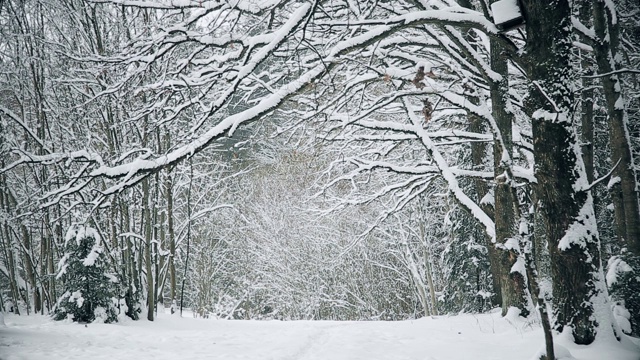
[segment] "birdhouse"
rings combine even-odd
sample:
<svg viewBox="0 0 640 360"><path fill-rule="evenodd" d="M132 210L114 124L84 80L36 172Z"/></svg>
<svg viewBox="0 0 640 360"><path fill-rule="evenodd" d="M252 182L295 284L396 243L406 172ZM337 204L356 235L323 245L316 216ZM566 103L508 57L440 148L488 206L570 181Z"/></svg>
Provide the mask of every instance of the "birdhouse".
<svg viewBox="0 0 640 360"><path fill-rule="evenodd" d="M506 32L522 26L525 22L522 10L518 0L500 0L491 4L491 8L493 15L494 23L501 32Z"/></svg>

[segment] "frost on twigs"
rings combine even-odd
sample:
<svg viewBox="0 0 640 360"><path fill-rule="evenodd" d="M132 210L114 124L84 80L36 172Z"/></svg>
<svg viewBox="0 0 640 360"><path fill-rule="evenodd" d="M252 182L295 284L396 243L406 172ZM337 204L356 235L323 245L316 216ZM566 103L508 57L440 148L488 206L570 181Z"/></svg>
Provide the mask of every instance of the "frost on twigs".
<svg viewBox="0 0 640 360"><path fill-rule="evenodd" d="M64 293L57 301L53 319L62 320L69 318L77 322L92 322L96 320L107 323L117 321L117 301L113 296L114 292L114 276L107 273L108 269L100 237L95 229L82 225L72 225L67 232L65 239L65 253L59 264L57 277L63 280Z"/></svg>

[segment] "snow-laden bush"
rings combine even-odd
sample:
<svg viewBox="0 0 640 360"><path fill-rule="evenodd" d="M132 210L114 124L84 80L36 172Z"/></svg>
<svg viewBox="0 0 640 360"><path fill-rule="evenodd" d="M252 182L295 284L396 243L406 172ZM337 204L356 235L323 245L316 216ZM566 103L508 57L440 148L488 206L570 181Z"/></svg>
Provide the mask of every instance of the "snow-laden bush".
<svg viewBox="0 0 640 360"><path fill-rule="evenodd" d="M614 316L621 328L623 332L635 336L640 335L640 258L634 256L624 248L621 255L611 257L608 262L608 269L606 279L612 297L616 304L614 307Z"/></svg>
<svg viewBox="0 0 640 360"><path fill-rule="evenodd" d="M117 304L117 299L114 298L116 278L107 272L107 265L100 237L95 229L82 225L72 225L67 232L65 239L65 253L58 265L58 271L57 278L62 278L64 289L62 296L58 299L54 313L54 319L61 320L68 318L78 322L88 322L99 321L107 323L116 322L118 313Z"/></svg>

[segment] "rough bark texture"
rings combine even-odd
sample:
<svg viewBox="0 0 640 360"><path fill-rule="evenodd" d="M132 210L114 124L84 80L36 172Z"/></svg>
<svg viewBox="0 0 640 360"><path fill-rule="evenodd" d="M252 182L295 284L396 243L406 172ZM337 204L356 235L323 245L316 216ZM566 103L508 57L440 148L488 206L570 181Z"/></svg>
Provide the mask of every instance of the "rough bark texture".
<svg viewBox="0 0 640 360"><path fill-rule="evenodd" d="M483 232L489 260L492 277L492 291L494 295L491 300L493 305L502 306L503 302L502 295L503 297L501 280L506 272L501 266L500 255L500 250L497 249L491 238ZM484 165L483 163L486 153L486 145L479 142L475 142L471 144L472 162L474 170L478 170ZM468 114L469 122L469 131L473 132L482 133L485 131L481 118L473 114ZM474 179L474 186L477 196L477 200L479 204L482 199L489 191L486 181L482 179ZM488 214L492 214L493 210L489 204L481 204L483 211ZM478 104L479 100L476 98L470 100Z"/></svg>
<svg viewBox="0 0 640 360"><path fill-rule="evenodd" d="M513 116L508 110L508 74L507 61L503 54L502 48L496 40L491 40L491 66L493 70L502 76L502 80L491 82L490 87L492 106L492 113L501 134L501 141L494 143L494 179L496 184L494 192L495 210L496 242L499 247L498 256L501 270L502 316L506 315L509 308L514 307L520 309L522 316L526 317L530 313L527 304L526 281L525 274L512 270L519 257L518 240L518 222L519 206L513 183L510 159L512 154L512 130Z"/></svg>
<svg viewBox="0 0 640 360"><path fill-rule="evenodd" d="M536 183L534 188L536 200L536 210L541 221L535 225L542 228L546 239L550 256L553 287L553 305L557 331L562 331L567 326L571 326L575 342L579 344L590 344L595 338L597 325L592 300L599 293L595 279L600 261L597 232L591 194L580 187L587 183L585 170L580 158L576 132L572 126L572 108L573 102L570 71L571 35L570 7L567 0L543 2L529 0L524 3L527 10L527 73L532 82L527 107L532 117Z"/></svg>

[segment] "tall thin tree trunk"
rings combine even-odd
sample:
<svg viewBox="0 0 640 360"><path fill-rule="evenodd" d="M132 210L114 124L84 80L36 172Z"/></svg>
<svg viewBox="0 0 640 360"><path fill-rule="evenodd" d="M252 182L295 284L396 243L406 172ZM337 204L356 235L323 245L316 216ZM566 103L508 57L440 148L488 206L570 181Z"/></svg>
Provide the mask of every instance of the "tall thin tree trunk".
<svg viewBox="0 0 640 360"><path fill-rule="evenodd" d="M152 234L151 213L149 201L150 192L149 189L149 178L145 178L142 182L143 194L143 211L144 233L145 241L144 250L147 292L147 318L150 322L154 320L154 314L155 300L154 291L155 287L153 273L152 258L151 254L152 250Z"/></svg>
<svg viewBox="0 0 640 360"><path fill-rule="evenodd" d="M492 305L502 306L503 302L502 284L501 283L505 269L503 269L500 259L500 250L496 248L492 238L484 232L483 236L487 250L492 279L492 291L494 295ZM484 165L484 161L486 154L486 145L479 142L473 142L471 146L472 165L474 170L480 170ZM474 186L477 196L476 201L480 203L486 214L494 214L490 204L482 204L483 197L487 195L489 191L486 181L483 179L474 179ZM467 116L469 120L469 131L479 133L483 133L485 129L482 123L482 119L477 115L469 113ZM479 99L476 97L471 97L471 101L476 104L479 104Z"/></svg>
<svg viewBox="0 0 640 360"><path fill-rule="evenodd" d="M593 183L594 179L594 98L594 91L592 87L593 81L587 77L582 77L581 107L581 150L587 176L589 183ZM582 1L579 5L579 16L581 21L585 24L589 24L592 18L591 1ZM582 73L589 74L593 73L591 58L582 51L580 51Z"/></svg>
<svg viewBox="0 0 640 360"><path fill-rule="evenodd" d="M164 186L167 208L167 228L170 254L168 259L169 263L170 283L170 293L171 309L172 313L176 311L175 307L176 295L176 275L175 262L176 250L174 225L173 200L173 195L172 168L168 168L165 179ZM165 128L164 138L165 144L165 148L170 148L171 139L170 132Z"/></svg>
<svg viewBox="0 0 640 360"><path fill-rule="evenodd" d="M21 231L22 243L22 249L23 261L27 277L28 282L30 286L32 292L32 298L34 307L33 309L34 313L40 312L40 293L37 285L35 268L31 251L32 250L31 239L31 235L29 231L25 225L21 223L20 227Z"/></svg>
<svg viewBox="0 0 640 360"><path fill-rule="evenodd" d="M517 307L520 311L520 316L527 317L529 313L525 268L519 269L515 266L521 256L518 232L519 210L519 205L513 176L511 159L513 155L512 134L513 115L509 110L508 73L507 60L498 41L490 39L491 54L490 59L492 69L501 76L501 80L491 82L490 89L493 116L497 124L501 138L494 142L494 179L495 183L494 196L494 218L496 229L496 243L499 247L498 257L501 269L500 280L502 299L502 316L506 315L510 307Z"/></svg>
<svg viewBox="0 0 640 360"><path fill-rule="evenodd" d="M618 74L611 73L618 69L619 26L616 17L615 10L605 6L605 2L601 0L593 1L594 26L596 38L594 50L600 74L606 74L599 77L602 83L608 117L609 129L609 143L611 151L611 159L613 164L619 163L613 172L610 191L613 202L616 222L616 230L619 240L625 243L635 255L640 256L640 215L638 187L633 158L631 150L627 119L626 106L622 91L623 86Z"/></svg>
<svg viewBox="0 0 640 360"><path fill-rule="evenodd" d="M422 217L419 224L420 236L421 243L423 250L423 254L425 262L425 274L427 281L427 285L429 289L429 293L431 305L431 313L434 315L438 315L437 305L437 301L435 293L435 288L433 278L431 263L431 257L427 242L426 236L425 225L425 221ZM424 213L422 207L420 207L420 212L422 216Z"/></svg>
<svg viewBox="0 0 640 360"><path fill-rule="evenodd" d="M135 240L128 237L123 239L126 243L123 247L123 260L127 282L127 292L125 295L125 299L128 309L126 315L135 320L139 318L139 295L142 290L139 280L139 274L137 264L137 254L135 250ZM120 205L121 227L125 233L129 233L131 230L131 218L128 206L125 201L121 198Z"/></svg>
<svg viewBox="0 0 640 360"><path fill-rule="evenodd" d="M166 178L165 185L167 208L167 221L169 245L169 249L170 253L168 261L169 261L170 283L170 294L172 311L175 311L176 291L176 280L175 257L176 253L175 234L174 225L173 202L173 193L172 176L170 172Z"/></svg>
<svg viewBox="0 0 640 360"><path fill-rule="evenodd" d="M540 317L545 339L545 347L546 357L539 360L555 360L555 353L553 336L551 327L550 318L547 309L547 303L545 296L540 289L538 281L539 275L536 268L535 262L533 259L531 251L533 248L533 242L529 239L530 248L523 251L526 263L526 270L530 288L534 296L536 296L536 308L538 311Z"/></svg>
<svg viewBox="0 0 640 360"><path fill-rule="evenodd" d="M157 314L157 303L162 300L158 300L162 297L158 295L159 283L159 251L160 247L158 243L158 193L159 195L158 186L159 179L157 172L156 174L154 184L154 194L152 220L152 239L154 240L152 248L152 259L154 278L154 307Z"/></svg>
<svg viewBox="0 0 640 360"><path fill-rule="evenodd" d="M13 242L11 240L11 233L9 229L9 225L4 221L3 232L4 230L3 243L3 248L6 252L5 256L8 260L9 283L12 297L13 305L13 312L19 315L20 311L18 306L20 297L19 290L19 284L17 280L16 264L13 246Z"/></svg>
<svg viewBox="0 0 640 360"><path fill-rule="evenodd" d="M593 9L594 27L596 36L594 50L604 94L609 126L609 141L612 164L617 165L613 172L609 187L614 209L616 233L620 247L625 247L627 251L621 255L626 262L634 267L633 273L623 277L621 285L615 295L621 297L630 313L631 330L633 334L640 334L640 280L638 276L640 272L640 227L639 191L638 180L632 150L629 129L627 106L623 93L624 85L619 75L614 72L620 69L619 50L619 25L614 4L598 0L593 2Z"/></svg>

